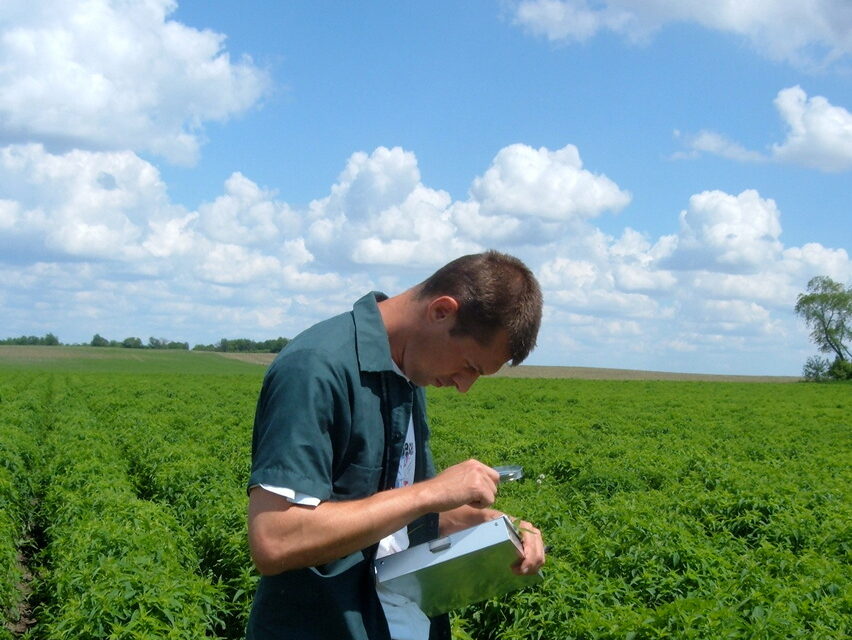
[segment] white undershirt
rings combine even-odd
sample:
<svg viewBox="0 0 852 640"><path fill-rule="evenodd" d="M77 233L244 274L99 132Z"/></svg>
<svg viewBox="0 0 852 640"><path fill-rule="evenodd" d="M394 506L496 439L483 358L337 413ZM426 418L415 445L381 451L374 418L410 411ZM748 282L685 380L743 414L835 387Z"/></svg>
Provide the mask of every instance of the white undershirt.
<svg viewBox="0 0 852 640"><path fill-rule="evenodd" d="M415 602L400 594L390 591L382 585L377 585L377 592L385 614L392 640L425 640L429 637L430 621ZM414 476L416 451L414 434L413 419L410 418L404 447L395 484L396 488L407 486L414 482ZM407 549L410 545L406 526L382 539L379 543L376 559Z"/></svg>

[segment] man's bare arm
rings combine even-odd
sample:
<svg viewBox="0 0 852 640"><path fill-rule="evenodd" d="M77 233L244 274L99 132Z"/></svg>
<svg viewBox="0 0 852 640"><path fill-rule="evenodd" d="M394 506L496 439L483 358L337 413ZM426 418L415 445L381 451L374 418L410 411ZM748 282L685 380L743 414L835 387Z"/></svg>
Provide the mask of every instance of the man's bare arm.
<svg viewBox="0 0 852 640"><path fill-rule="evenodd" d="M405 526L416 518L431 512L445 512L465 505L475 510L487 509L495 500L499 476L493 469L475 460L469 460L449 468L434 478L405 487L384 491L364 499L338 502L326 501L315 507L305 507L292 504L283 498L259 487L252 489L249 498L249 541L252 558L261 575L273 575L288 570L324 564L365 548Z"/></svg>

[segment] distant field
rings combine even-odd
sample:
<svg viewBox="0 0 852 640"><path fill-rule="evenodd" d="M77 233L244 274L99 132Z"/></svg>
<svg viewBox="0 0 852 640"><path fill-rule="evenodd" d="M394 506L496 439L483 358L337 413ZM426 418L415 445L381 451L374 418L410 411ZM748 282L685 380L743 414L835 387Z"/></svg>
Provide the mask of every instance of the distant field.
<svg viewBox="0 0 852 640"><path fill-rule="evenodd" d="M38 369L54 371L77 371L131 373L159 373L224 374L257 373L258 368L249 362L233 359L223 358L218 353L175 350L158 350L99 347L0 346L0 369Z"/></svg>
<svg viewBox="0 0 852 640"><path fill-rule="evenodd" d="M255 373L257 366L266 367L272 362L276 353L224 353L92 347L0 346L0 367L36 367L57 370L121 371L159 373ZM681 373L608 368L522 365L518 367L505 367L494 377L521 378L607 380L645 380L790 383L800 381L800 377L784 376L747 376Z"/></svg>
<svg viewBox="0 0 852 640"><path fill-rule="evenodd" d="M608 368L521 365L517 367L505 367L494 377L606 380L660 380L683 381L719 381L742 382L796 382L802 379L798 377L784 376L749 376L681 373ZM258 353L253 354L223 353L226 358L268 366L274 358L275 354Z"/></svg>

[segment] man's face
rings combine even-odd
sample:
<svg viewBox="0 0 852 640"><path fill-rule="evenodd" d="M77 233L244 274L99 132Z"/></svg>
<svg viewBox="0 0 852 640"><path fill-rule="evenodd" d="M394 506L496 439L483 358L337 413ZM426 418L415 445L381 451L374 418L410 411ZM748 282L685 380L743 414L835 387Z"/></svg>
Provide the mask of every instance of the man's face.
<svg viewBox="0 0 852 640"><path fill-rule="evenodd" d="M460 393L466 392L481 375L489 375L497 372L509 359L508 338L505 332L498 332L489 345L483 346L470 336L454 336L449 333L456 322L454 312L443 316L440 312L431 314L422 330L410 339L403 355L402 369L411 381L420 386L432 385L437 387L455 386Z"/></svg>

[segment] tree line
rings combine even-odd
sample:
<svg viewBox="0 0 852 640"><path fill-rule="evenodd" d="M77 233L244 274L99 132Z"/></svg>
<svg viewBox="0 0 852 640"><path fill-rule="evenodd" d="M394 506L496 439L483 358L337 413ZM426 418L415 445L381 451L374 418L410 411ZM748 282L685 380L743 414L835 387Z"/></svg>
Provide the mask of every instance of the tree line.
<svg viewBox="0 0 852 640"><path fill-rule="evenodd" d="M14 345L25 346L29 345L46 346L57 346L61 344L56 336L51 333L49 333L42 337L34 336L23 336L12 338L0 339L0 345Z"/></svg>
<svg viewBox="0 0 852 640"><path fill-rule="evenodd" d="M93 337L88 343L63 344L54 334L49 333L44 336L23 336L0 339L0 345L13 346L74 346L113 347L139 349L153 349L190 350L189 343L169 340L164 338L149 337L147 343L138 337L128 337L120 341L106 338L97 333ZM192 351L234 352L247 353L278 353L287 344L289 339L282 337L260 341L244 338L228 339L224 338L213 344L197 344L192 347Z"/></svg>
<svg viewBox="0 0 852 640"><path fill-rule="evenodd" d="M243 338L233 339L222 339L216 343L211 345L195 345L192 350L203 351L234 352L255 352L276 353L280 352L289 341L287 338L279 337L274 339L270 339L263 341L255 341Z"/></svg>

